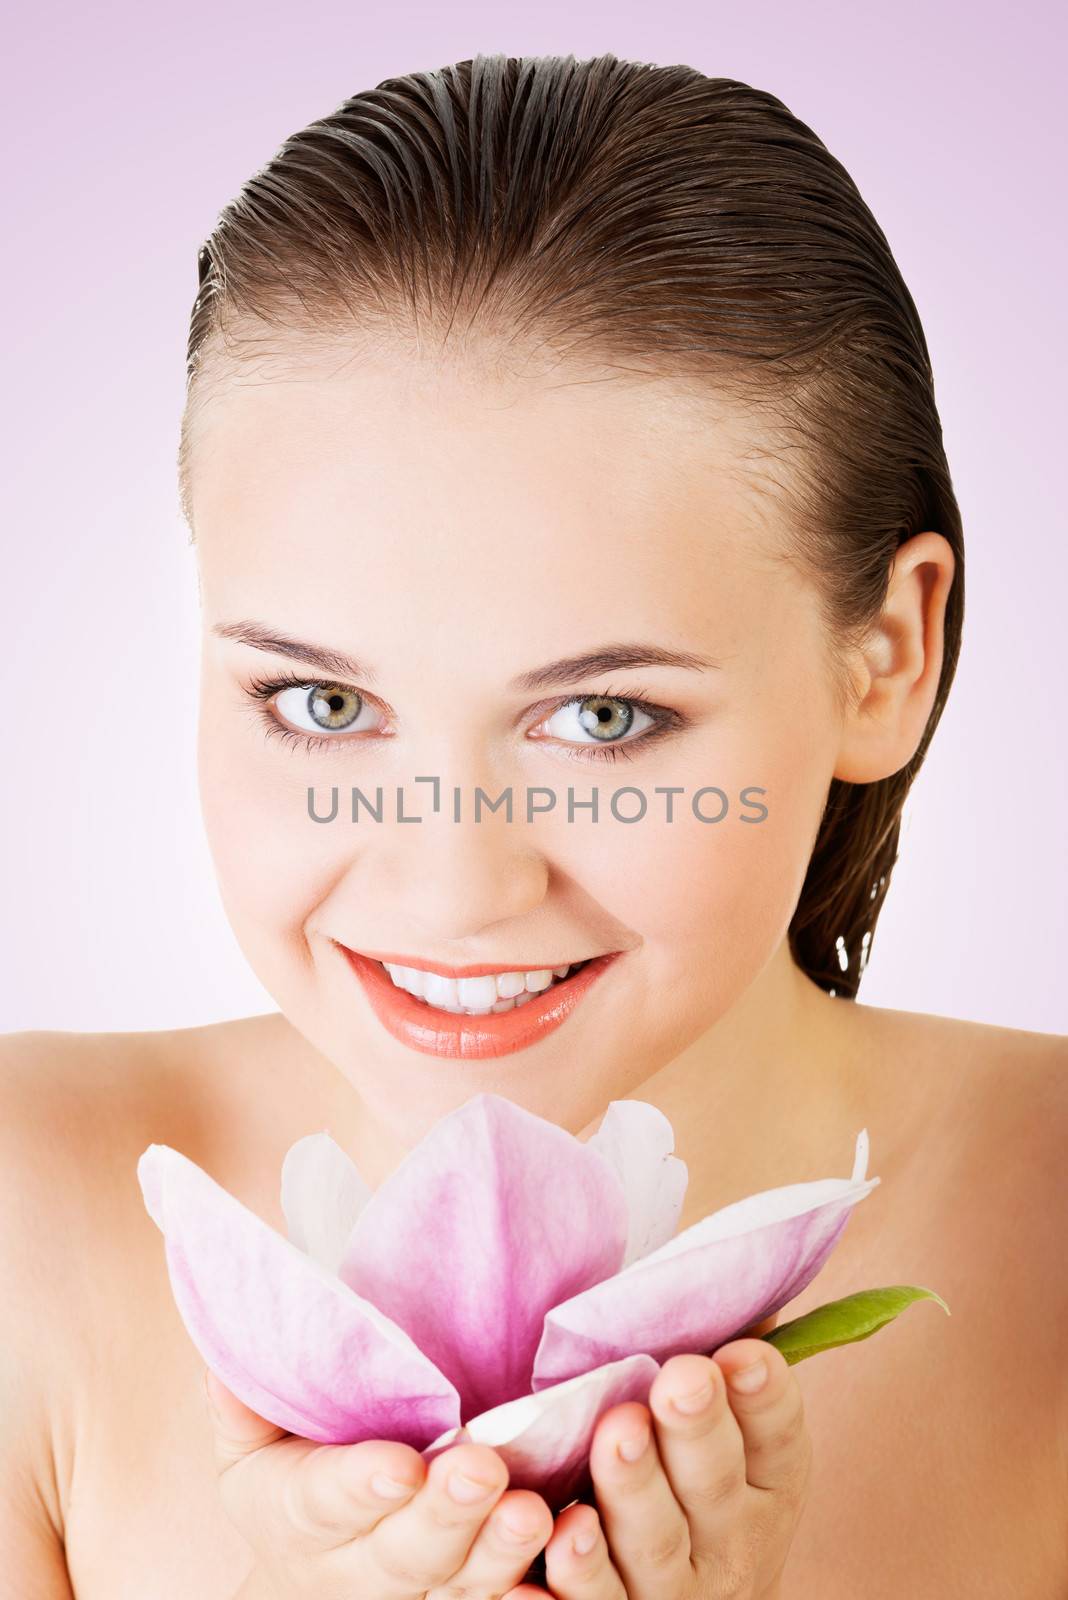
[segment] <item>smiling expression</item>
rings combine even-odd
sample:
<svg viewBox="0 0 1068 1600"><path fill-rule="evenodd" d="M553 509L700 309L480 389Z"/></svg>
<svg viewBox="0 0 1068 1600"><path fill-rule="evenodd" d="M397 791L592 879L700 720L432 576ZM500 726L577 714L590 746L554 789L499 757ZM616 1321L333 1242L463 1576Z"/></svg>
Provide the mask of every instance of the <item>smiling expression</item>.
<svg viewBox="0 0 1068 1600"><path fill-rule="evenodd" d="M753 483L746 458L755 441L728 408L659 379L599 381L516 380L382 350L361 361L306 363L265 379L225 382L198 419L191 490L204 616L200 766L204 814L225 908L247 959L280 1008L407 1143L469 1094L494 1089L572 1128L629 1091L714 1026L781 948L801 889L835 762L842 723L830 645L813 590L790 560L783 510ZM428 1018L427 1038L390 1026L346 952L376 952L434 969L543 970L621 951L564 1015L503 1052L464 1046L508 1016ZM333 786L387 796L385 821L310 820L308 788L325 800ZM547 814L470 813L476 786L489 796L547 788L557 801ZM681 661L542 669L619 643L653 645ZM611 816L607 800L617 787L636 786L649 802L644 819L630 825ZM699 821L688 796L715 785L733 802L722 823ZM737 796L758 785L768 813L758 827L742 822ZM394 1006L429 1007L377 968ZM436 815L417 776L438 775L444 802ZM579 803L599 789L599 817L567 807L568 787ZM419 824L397 821L392 798L399 787ZM517 1015L554 1014L540 989ZM662 787L684 790L666 823ZM464 792L462 821L453 821L452 789Z"/></svg>

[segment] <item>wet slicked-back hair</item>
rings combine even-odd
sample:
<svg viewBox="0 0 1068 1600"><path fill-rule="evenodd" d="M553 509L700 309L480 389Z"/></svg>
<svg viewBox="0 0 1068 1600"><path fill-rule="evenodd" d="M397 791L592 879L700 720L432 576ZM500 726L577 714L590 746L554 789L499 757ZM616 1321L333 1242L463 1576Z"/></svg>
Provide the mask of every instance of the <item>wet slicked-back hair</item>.
<svg viewBox="0 0 1068 1600"><path fill-rule="evenodd" d="M817 839L789 931L798 964L825 990L854 999L897 853L902 807L944 707L959 655L964 596L962 525L943 445L929 355L917 310L881 230L845 169L813 132L770 93L682 65L655 66L606 55L594 59L483 57L387 80L291 136L226 207L203 247L188 342L188 396L179 449L180 502L193 533L190 464L197 417L214 379L282 344L399 337L446 350L469 336L517 352L547 350L559 361L673 377L760 414L776 443L767 460L795 560L812 582L836 645L859 642L882 610L895 550L929 528L945 536L957 561L946 612L941 678L926 730L910 762L890 777L863 785L832 779Z"/></svg>

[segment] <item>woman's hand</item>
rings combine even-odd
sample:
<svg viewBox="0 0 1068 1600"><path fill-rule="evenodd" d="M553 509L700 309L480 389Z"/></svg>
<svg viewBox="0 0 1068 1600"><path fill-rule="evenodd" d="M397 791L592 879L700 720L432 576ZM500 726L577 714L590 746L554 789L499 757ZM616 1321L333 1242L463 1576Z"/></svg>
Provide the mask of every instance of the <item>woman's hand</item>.
<svg viewBox="0 0 1068 1600"><path fill-rule="evenodd" d="M553 1516L545 1501L531 1490L507 1490L508 1471L499 1455L488 1446L466 1443L443 1451L427 1465L417 1450L398 1442L371 1440L344 1446L318 1445L285 1432L252 1412L208 1371L206 1381L213 1408L214 1453L225 1512L256 1553L256 1571L240 1592L241 1597L314 1597L321 1600L433 1600L438 1592L497 1598L520 1581L553 1532ZM459 1477L459 1498L451 1493Z"/></svg>
<svg viewBox="0 0 1068 1600"><path fill-rule="evenodd" d="M742 1337L718 1349L713 1356L678 1355L665 1362L649 1393L650 1407L632 1401L611 1409L600 1419L591 1446L590 1466L597 1507L575 1503L560 1513L545 1551L546 1583L555 1600L779 1600L781 1575L807 1493L812 1451L799 1386L782 1353L762 1339ZM544 1600L544 1590L526 1582L506 1592L505 1600ZM648 1434L648 1445L635 1460L621 1459L616 1447L622 1440L640 1442ZM676 1411L672 1398L702 1394L709 1395L703 1410ZM767 1375L762 1385L743 1386L747 1368L763 1360ZM576 1553L572 1541L579 1535L594 1536L588 1554ZM757 1325L765 1332L775 1321Z"/></svg>

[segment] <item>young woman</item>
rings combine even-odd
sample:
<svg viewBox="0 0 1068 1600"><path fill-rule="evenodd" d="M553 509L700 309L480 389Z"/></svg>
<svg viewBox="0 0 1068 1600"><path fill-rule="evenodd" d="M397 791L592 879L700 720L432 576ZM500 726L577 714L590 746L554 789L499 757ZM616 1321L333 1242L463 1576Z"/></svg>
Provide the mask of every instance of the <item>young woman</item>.
<svg viewBox="0 0 1068 1600"><path fill-rule="evenodd" d="M213 1026L147 1034L28 1033L4 1039L1 1563L24 1600L204 1600L299 1595L396 1600L552 1595L564 1600L840 1600L857 1595L1050 1597L1066 1591L1063 1175L1068 1063L1060 1038L863 1006L855 997L896 856L901 808L947 699L961 637L964 550L922 328L886 240L844 169L779 100L740 82L605 58L481 59L385 82L289 139L224 212L201 254L180 457L182 495L199 562L204 625L201 775L205 820L228 918L278 1011ZM487 1089L586 1138L612 1099L644 1099L666 1112L691 1175L680 1227L755 1190L847 1172L862 1127L880 1183L822 1273L780 1319L866 1286L917 1282L939 1291L953 1315L918 1306L877 1337L791 1367L755 1334L666 1362L648 1399L602 1416L590 1459L597 1496L554 1515L532 1490L510 1488L496 1451L467 1442L431 1462L397 1440L319 1447L271 1426L213 1383L214 1419L134 1171L149 1142L175 1146L276 1228L281 1155L300 1136L327 1127L374 1187L439 1117ZM481 1482L475 1499L450 1497L455 1467ZM681 1412L673 1399L706 1384L706 1409ZM762 1386L733 1384L763 1354Z"/></svg>

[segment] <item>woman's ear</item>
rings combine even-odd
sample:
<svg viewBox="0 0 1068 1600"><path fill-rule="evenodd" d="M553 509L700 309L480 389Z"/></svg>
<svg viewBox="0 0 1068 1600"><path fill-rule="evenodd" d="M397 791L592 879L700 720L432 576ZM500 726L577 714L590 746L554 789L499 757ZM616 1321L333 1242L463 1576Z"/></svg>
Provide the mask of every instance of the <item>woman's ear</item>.
<svg viewBox="0 0 1068 1600"><path fill-rule="evenodd" d="M946 605L956 568L952 548L943 535L929 530L906 540L892 559L886 601L866 640L849 655L848 666L856 691L845 714L834 776L846 782L870 783L892 775L908 762L919 745L936 696L943 659L943 633Z"/></svg>

